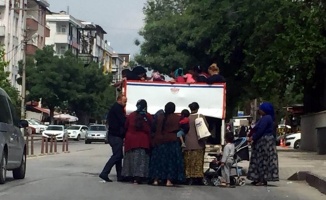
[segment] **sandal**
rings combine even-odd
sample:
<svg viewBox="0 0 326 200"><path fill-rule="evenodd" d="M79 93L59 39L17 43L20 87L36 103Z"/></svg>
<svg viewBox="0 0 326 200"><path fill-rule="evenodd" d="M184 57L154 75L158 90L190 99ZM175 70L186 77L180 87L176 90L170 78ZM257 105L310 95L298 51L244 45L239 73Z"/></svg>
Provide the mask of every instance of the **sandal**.
<svg viewBox="0 0 326 200"><path fill-rule="evenodd" d="M230 187L230 184L224 183L222 183L218 186L221 187Z"/></svg>
<svg viewBox="0 0 326 200"><path fill-rule="evenodd" d="M154 186L158 186L158 181L154 181L152 185Z"/></svg>

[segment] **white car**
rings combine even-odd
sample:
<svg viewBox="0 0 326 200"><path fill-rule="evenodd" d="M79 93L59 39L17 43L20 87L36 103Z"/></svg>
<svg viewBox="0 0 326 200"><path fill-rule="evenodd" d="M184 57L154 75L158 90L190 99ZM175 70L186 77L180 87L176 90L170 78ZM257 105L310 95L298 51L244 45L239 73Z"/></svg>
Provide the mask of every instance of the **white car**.
<svg viewBox="0 0 326 200"><path fill-rule="evenodd" d="M28 121L29 127L31 127L35 129L35 133L37 134L41 134L47 127L46 125L43 125L32 119L28 119L25 121Z"/></svg>
<svg viewBox="0 0 326 200"><path fill-rule="evenodd" d="M302 133L293 133L288 135L287 135L285 139L285 143L287 147L288 146L292 148L296 149L300 148L301 134Z"/></svg>
<svg viewBox="0 0 326 200"><path fill-rule="evenodd" d="M68 138L71 139L75 139L73 140L79 141L81 139L85 139L85 136L88 129L88 127L84 125L73 125L71 126L70 126L66 129L68 134Z"/></svg>
<svg viewBox="0 0 326 200"><path fill-rule="evenodd" d="M49 125L46 130L42 132L42 136L48 138L50 138L50 136L56 136L56 140L59 141L63 141L64 137L68 136L67 135L67 132L64 127L63 125Z"/></svg>

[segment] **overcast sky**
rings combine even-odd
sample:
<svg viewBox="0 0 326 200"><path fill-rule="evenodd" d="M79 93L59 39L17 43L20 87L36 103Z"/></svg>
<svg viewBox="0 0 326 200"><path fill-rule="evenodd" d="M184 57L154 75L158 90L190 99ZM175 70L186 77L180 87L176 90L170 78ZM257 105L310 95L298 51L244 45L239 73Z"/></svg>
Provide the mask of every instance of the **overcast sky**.
<svg viewBox="0 0 326 200"><path fill-rule="evenodd" d="M143 22L144 16L142 10L146 0L47 0L50 4L50 9L52 12L67 11L69 5L69 14L81 20L93 22L103 27L103 28L107 33L106 38L111 44L115 51L119 53L128 53L132 54L139 52L139 47L135 46L134 43L135 39L141 39L137 32L143 27Z"/></svg>

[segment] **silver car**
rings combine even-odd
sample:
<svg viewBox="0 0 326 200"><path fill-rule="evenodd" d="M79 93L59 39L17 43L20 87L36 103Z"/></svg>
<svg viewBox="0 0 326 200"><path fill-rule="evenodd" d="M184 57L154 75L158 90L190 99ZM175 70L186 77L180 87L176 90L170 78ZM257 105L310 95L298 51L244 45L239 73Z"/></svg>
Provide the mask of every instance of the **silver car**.
<svg viewBox="0 0 326 200"><path fill-rule="evenodd" d="M26 146L23 134L21 133L20 128L24 128L28 127L28 122L25 120L20 120L17 116L13 105L9 97L5 91L0 87L0 184L4 184L6 181L7 170L13 170L13 178L18 179L24 179L26 170Z"/></svg>
<svg viewBox="0 0 326 200"><path fill-rule="evenodd" d="M85 136L85 144L91 144L91 142L105 142L106 145L108 143L107 130L107 129L105 125L91 125L87 131L86 135Z"/></svg>

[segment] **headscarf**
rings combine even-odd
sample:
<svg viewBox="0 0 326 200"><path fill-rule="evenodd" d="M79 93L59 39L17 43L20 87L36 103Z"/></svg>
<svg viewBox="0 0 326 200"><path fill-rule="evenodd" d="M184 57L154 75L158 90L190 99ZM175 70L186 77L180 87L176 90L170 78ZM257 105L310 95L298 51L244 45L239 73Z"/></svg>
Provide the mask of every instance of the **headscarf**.
<svg viewBox="0 0 326 200"><path fill-rule="evenodd" d="M166 115L167 115L171 114L175 112L175 104L172 102L168 102L165 106L164 110L165 114Z"/></svg>
<svg viewBox="0 0 326 200"><path fill-rule="evenodd" d="M259 107L260 110L265 111L263 112L267 115L270 115L274 121L275 119L275 113L274 108L272 104L268 102L263 102Z"/></svg>
<svg viewBox="0 0 326 200"><path fill-rule="evenodd" d="M141 113L139 114L145 115L147 112L147 104L146 100L142 99L138 101L136 105L137 109L136 112Z"/></svg>
<svg viewBox="0 0 326 200"><path fill-rule="evenodd" d="M181 68L179 68L175 70L174 75L176 77L177 77L185 75L183 73L183 69ZM181 71L180 75L179 76L179 71Z"/></svg>

